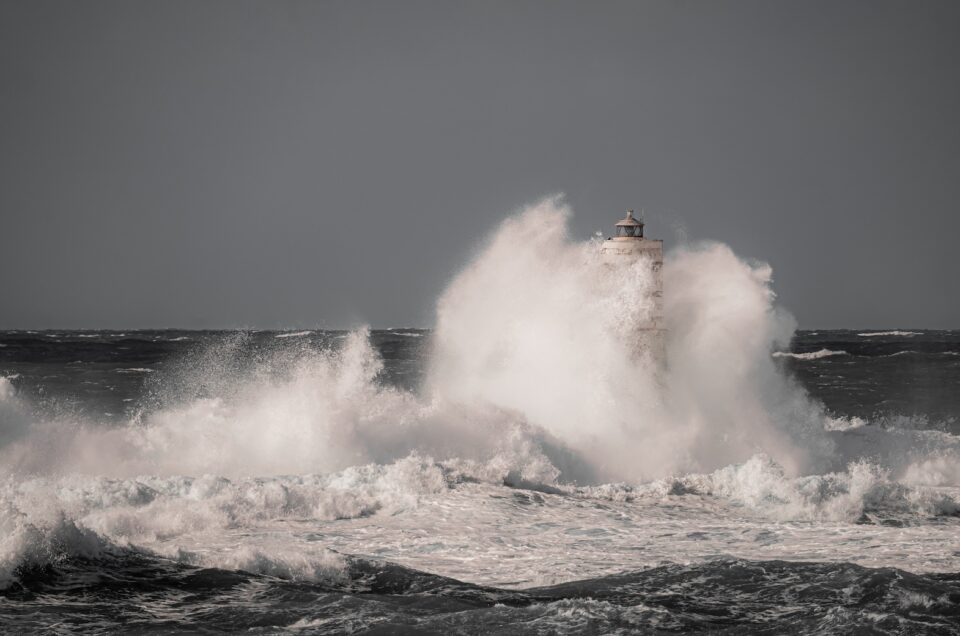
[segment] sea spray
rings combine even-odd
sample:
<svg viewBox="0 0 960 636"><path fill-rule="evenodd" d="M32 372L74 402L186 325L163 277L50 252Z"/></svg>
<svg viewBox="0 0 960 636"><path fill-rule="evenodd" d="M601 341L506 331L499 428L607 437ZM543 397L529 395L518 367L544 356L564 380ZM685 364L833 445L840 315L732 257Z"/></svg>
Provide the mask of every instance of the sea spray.
<svg viewBox="0 0 960 636"><path fill-rule="evenodd" d="M665 265L666 317L669 328L667 390L669 405L667 428L685 429L693 464L682 469L711 470L742 460L758 452L768 454L792 475L822 469L832 453L832 444L822 432L827 418L820 404L810 399L800 387L776 368L770 352L790 342L796 323L790 314L775 306L770 265L745 262L724 245L714 242L678 248L669 254Z"/></svg>
<svg viewBox="0 0 960 636"><path fill-rule="evenodd" d="M214 474L226 477L329 473L368 463L387 464L418 453L436 460L490 467L516 484L637 482L687 473L708 473L764 453L790 476L844 468L851 460L884 448L890 435L870 433L870 449L837 431L824 430L831 420L777 365L770 353L787 345L793 330L793 318L775 306L770 266L738 258L728 247L715 243L685 245L668 252L664 269L667 360L636 353L635 326L649 319L650 270L642 264L615 269L600 262L597 241L571 241L568 231L569 207L553 196L505 221L440 297L427 378L421 392L399 389L381 381L383 363L365 328L327 338L319 349L307 338L270 339L273 345L248 355L249 334L231 334L150 376L144 410L126 426L107 426L80 418L37 416L6 382L0 386L0 473L10 475L87 473L119 478L147 474L165 476ZM928 469L913 468L913 479L953 480L956 453L952 450ZM926 460L926 452L882 454L884 462L906 461L892 466L896 478Z"/></svg>
<svg viewBox="0 0 960 636"><path fill-rule="evenodd" d="M552 475L549 470L529 470L542 464L573 467L580 461L553 436L527 423L519 414L490 404L464 405L438 399L428 399L378 382L383 362L371 345L367 328L350 333L337 347L292 355L284 350L262 357L256 364L243 366L230 359L239 351L234 342L213 348L222 354L214 357L205 352L185 366L205 385L199 398L193 386L186 386L187 398L178 398L175 392L156 390L167 401L139 415L126 426L109 427L78 417L49 419L32 413L29 404L18 397L7 382L0 404L4 432L9 433L0 447L0 476L56 475L77 473L119 478L148 474L164 476L213 474L228 477L328 473L370 463L387 464L419 452L439 459L456 458L472 462L509 461L504 473ZM552 450L549 461L542 453Z"/></svg>
<svg viewBox="0 0 960 636"><path fill-rule="evenodd" d="M635 355L636 325L645 323L653 309L649 296L653 275L644 264L614 269L600 262L596 242L570 242L566 227L571 210L557 197L546 199L504 222L477 258L455 279L439 301L430 387L434 394L465 403L492 403L518 412L530 422L551 432L589 458L603 479L647 479L679 471L712 470L766 451L793 474L811 469L830 448L822 434L823 411L775 368L769 356L774 347L790 340L793 318L774 308L769 265L747 264L720 243L686 247L668 254L664 270L668 356L665 369L651 356Z"/></svg>

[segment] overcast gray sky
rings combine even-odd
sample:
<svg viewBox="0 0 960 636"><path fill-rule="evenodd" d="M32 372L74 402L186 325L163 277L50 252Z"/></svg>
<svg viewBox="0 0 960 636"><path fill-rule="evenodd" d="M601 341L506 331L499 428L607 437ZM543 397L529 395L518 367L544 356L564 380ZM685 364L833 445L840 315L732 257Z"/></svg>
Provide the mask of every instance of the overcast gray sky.
<svg viewBox="0 0 960 636"><path fill-rule="evenodd" d="M503 217L545 194L565 191L577 214L572 227L577 238L605 230L630 206L647 210L648 232L675 244L680 237L726 241L740 254L772 263L780 299L806 327L960 327L960 220L960 2L795 1L413 2L70 1L0 0L0 327L250 327L431 325L435 297Z"/></svg>

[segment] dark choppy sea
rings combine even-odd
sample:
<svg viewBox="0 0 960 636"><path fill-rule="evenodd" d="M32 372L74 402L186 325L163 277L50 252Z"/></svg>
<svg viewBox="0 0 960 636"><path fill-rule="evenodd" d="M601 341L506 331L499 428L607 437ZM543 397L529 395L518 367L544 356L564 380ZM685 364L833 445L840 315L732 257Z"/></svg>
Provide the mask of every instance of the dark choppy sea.
<svg viewBox="0 0 960 636"><path fill-rule="evenodd" d="M518 421L516 414L438 404L428 377L432 333L415 328L368 332L0 331L0 631L7 633L658 633L959 634L960 615L960 331L805 331L797 334L789 350L773 352L772 361L823 409L822 440L840 460L797 475L761 452L729 465L632 482L575 479L576 451ZM513 421L489 433L491 421Z"/></svg>

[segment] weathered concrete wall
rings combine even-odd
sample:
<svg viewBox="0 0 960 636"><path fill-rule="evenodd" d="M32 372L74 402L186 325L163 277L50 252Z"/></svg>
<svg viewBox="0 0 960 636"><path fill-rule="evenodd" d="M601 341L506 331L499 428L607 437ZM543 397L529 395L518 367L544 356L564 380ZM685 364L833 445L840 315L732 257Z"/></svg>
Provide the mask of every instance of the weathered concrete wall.
<svg viewBox="0 0 960 636"><path fill-rule="evenodd" d="M603 242L601 246L601 255L604 262L614 267L627 265L641 259L648 261L654 276L654 290L651 295L651 299L654 304L651 321L646 324L637 325L637 330L658 330L663 328L663 299L662 266L663 262L662 253L663 241L643 238L612 238Z"/></svg>

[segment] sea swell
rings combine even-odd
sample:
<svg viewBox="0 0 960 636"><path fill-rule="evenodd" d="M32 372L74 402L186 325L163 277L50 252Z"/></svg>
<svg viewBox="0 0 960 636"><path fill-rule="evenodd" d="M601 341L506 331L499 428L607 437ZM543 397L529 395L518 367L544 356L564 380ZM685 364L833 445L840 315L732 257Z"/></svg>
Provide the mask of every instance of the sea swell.
<svg viewBox="0 0 960 636"><path fill-rule="evenodd" d="M960 488L913 485L891 479L888 469L860 461L843 472L790 478L778 464L763 456L707 474L692 474L635 485L617 484L584 487L558 483L550 473L530 474L523 457L498 456L485 463L468 460L435 461L415 454L391 464L350 467L337 473L266 478L182 477L143 476L123 479L76 475L8 481L0 491L4 527L0 553L0 583L12 586L23 572L79 557L88 558L131 551L189 565L238 570L304 581L326 580L336 570L337 554L361 554L389 536L406 537L400 550L386 549L380 553L410 563L435 563L434 571L460 574L459 556L466 545L456 537L456 528L478 524L486 528L472 535L472 549L477 555L489 550L493 570L473 574L500 584L530 574L522 561L512 565L503 562L502 532L531 537L531 555L576 566L567 554L585 549L581 536L599 540L595 563L580 561L579 571L609 572L611 555L629 552L636 541L647 536L647 563L652 565L681 555L693 559L714 549L758 559L769 553L785 559L792 551L823 560L873 563L876 555L862 549L862 541L883 537L889 528L915 527L919 536L955 532L960 520ZM816 523L855 524L864 529L850 532L851 543L817 546ZM902 555L897 562L916 570L942 571L956 566L952 560L928 562L918 547L916 555ZM772 540L783 522L805 524L803 533ZM524 507L538 512L539 525L508 517ZM697 530L701 518L712 518L713 532ZM661 537L697 536L696 542L684 544ZM677 519L662 515L664 505L682 515ZM437 534L424 533L418 524L432 523ZM615 509L618 522L612 525L608 515ZM543 570L540 581L557 575ZM443 523L431 516L443 509ZM742 538L730 539L737 527Z"/></svg>
<svg viewBox="0 0 960 636"><path fill-rule="evenodd" d="M596 243L575 243L567 238L568 206L553 197L504 222L438 300L436 329L202 333L161 332L17 333L5 340L4 360L33 355L24 370L0 379L0 590L21 605L3 607L20 632L42 631L51 625L29 613L42 603L61 604L56 615L77 630L146 629L294 632L420 631L554 632L709 631L945 633L956 618L960 547L960 440L947 421L916 413L855 414L832 411L805 386L890 390L842 377L857 370L926 364L937 353L936 370L950 369L958 338L925 332L819 333L788 352L795 323L774 301L771 268L715 243L684 245L666 257L664 358L637 345L634 326L651 318L651 274L643 263L614 271L599 260ZM44 397L64 379L90 387L104 416ZM86 618L72 603L82 595ZM791 371L814 378L804 386Z"/></svg>
<svg viewBox="0 0 960 636"><path fill-rule="evenodd" d="M131 610L162 590L168 593L177 612L162 613L165 629L176 631L334 634L348 632L379 633L517 633L518 627L524 633L747 633L844 634L856 629L878 634L954 634L960 615L960 579L955 575L917 575L889 568L870 569L852 565L716 559L689 565L673 564L545 587L510 590L474 585L385 562L360 559L345 559L341 576L310 584L267 575L178 565L133 555L107 558L76 558L59 573L32 571L33 591L21 588L3 594L29 608L49 589L67 597L82 592L96 599L108 596L121 602L111 605L96 601L61 612L62 624L77 630L96 631L120 623L133 632L155 626L159 617ZM39 626L25 623L21 633L40 632Z"/></svg>

